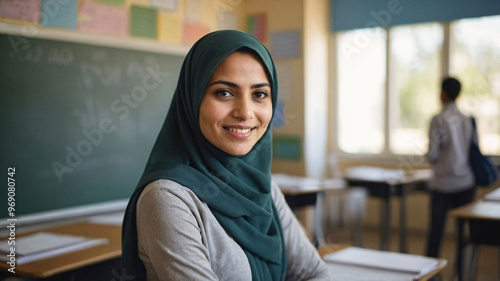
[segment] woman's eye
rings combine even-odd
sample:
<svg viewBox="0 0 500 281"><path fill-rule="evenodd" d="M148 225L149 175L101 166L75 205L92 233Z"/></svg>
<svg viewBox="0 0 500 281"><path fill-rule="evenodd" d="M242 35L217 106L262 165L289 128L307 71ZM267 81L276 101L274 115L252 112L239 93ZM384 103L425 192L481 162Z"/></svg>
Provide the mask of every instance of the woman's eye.
<svg viewBox="0 0 500 281"><path fill-rule="evenodd" d="M269 95L265 92L255 92L254 94L253 92L253 97L259 99L263 99L267 97Z"/></svg>
<svg viewBox="0 0 500 281"><path fill-rule="evenodd" d="M226 90L218 90L217 92L216 90L216 95L220 97L228 97L232 96L232 93L230 91Z"/></svg>

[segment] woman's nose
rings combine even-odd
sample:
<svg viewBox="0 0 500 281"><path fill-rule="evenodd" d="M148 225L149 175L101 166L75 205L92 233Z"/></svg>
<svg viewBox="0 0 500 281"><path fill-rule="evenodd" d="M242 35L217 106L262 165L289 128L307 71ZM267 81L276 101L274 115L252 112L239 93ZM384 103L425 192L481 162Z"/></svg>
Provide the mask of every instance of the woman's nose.
<svg viewBox="0 0 500 281"><path fill-rule="evenodd" d="M241 97L238 97L234 104L233 113L233 117L238 118L244 120L248 120L253 118L253 114L254 114L252 106L252 102L251 98L243 97L239 96Z"/></svg>

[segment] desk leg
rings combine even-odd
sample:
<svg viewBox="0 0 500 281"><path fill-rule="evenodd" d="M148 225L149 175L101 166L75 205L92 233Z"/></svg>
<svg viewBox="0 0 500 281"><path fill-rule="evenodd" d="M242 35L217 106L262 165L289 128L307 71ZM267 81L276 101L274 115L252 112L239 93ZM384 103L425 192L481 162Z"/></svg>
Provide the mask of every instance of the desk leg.
<svg viewBox="0 0 500 281"><path fill-rule="evenodd" d="M388 249L390 230L390 215L391 211L390 202L390 198L384 198L382 203L381 206L381 216L380 221L381 219L380 240L381 250L387 251Z"/></svg>
<svg viewBox="0 0 500 281"><path fill-rule="evenodd" d="M463 258L464 247L463 249L464 243L464 219L460 218L457 218L457 231L458 235L456 245L457 260L456 261L456 270L458 278L458 281L464 281Z"/></svg>
<svg viewBox="0 0 500 281"><path fill-rule="evenodd" d="M323 228L323 217L322 219L323 214L324 196L324 192L318 192L316 196L317 196L315 208L314 229L314 233L317 245L318 248L325 244Z"/></svg>
<svg viewBox="0 0 500 281"><path fill-rule="evenodd" d="M407 246L406 219L406 195L405 188L403 187L401 188L400 205L400 216L399 237L399 246L400 252L405 253L407 253Z"/></svg>

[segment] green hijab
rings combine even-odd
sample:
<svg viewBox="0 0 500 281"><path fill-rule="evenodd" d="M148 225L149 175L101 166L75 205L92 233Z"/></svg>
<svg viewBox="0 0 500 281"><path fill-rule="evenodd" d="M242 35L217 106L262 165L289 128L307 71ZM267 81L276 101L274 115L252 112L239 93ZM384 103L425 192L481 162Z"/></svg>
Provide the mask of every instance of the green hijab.
<svg viewBox="0 0 500 281"><path fill-rule="evenodd" d="M246 155L236 156L228 154L211 144L202 134L198 119L199 106L206 86L213 71L224 58L236 50L246 47L254 51L262 61L271 85L273 116L277 98L277 76L273 61L267 49L256 39L247 33L231 30L224 30L208 34L195 43L184 60L175 92L165 121L151 153L144 172L127 206L122 231L122 273L124 280L146 280L145 268L138 255L136 221L136 202L146 185L158 179L169 179L189 188L203 201L207 204L218 221L243 249L250 263L253 280L284 280L286 269L286 254L283 235L279 217L271 196L271 176L270 169L272 157L270 125L262 137Z"/></svg>

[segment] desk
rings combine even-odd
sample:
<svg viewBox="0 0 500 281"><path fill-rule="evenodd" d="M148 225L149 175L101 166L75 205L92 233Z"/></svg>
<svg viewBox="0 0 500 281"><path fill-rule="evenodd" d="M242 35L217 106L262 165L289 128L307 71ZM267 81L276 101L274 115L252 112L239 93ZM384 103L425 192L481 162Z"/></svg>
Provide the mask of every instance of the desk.
<svg viewBox="0 0 500 281"><path fill-rule="evenodd" d="M383 204L381 204L380 221L380 242L382 250L388 250L390 227L390 217L391 213L390 200L393 196L400 196L400 205L399 250L404 253L407 252L406 229L406 195L412 191L424 189L425 184L432 176L432 170L417 170L410 173L405 173L399 170L395 170L376 167L358 166L346 170L345 178L349 187L360 186L366 188L370 196L377 197L383 199Z"/></svg>
<svg viewBox="0 0 500 281"><path fill-rule="evenodd" d="M489 245L500 246L500 202L478 200L474 202L452 210L449 215L457 219L458 234L457 241L457 255L456 268L459 280L460 281L465 280L464 263L464 251L467 244L464 235L465 227L465 223L468 222L470 238L469 239L470 243L476 244L473 246L477 248L477 244L484 244ZM473 265L469 270L471 276L473 273Z"/></svg>
<svg viewBox="0 0 500 281"><path fill-rule="evenodd" d="M314 233L314 241L320 246L325 243L322 224L323 205L324 197L324 192L334 190L341 190L345 188L345 184L343 180L339 179L320 180L312 178L304 177L292 176L284 174L273 174L273 179L278 185L282 191L288 204L292 210L302 207L309 206L315 206Z"/></svg>
<svg viewBox="0 0 500 281"><path fill-rule="evenodd" d="M97 238L106 238L110 241L106 244L93 247L66 254L60 255L50 258L43 259L20 265L16 265L15 271L17 275L34 278L45 278L68 271L110 260L121 256L121 226L116 226L96 224L83 222L42 230L45 232L49 232L61 234L66 234ZM0 265L0 270L5 271L11 266L3 262ZM32 234L34 233L27 233L25 234L16 236L16 238Z"/></svg>
<svg viewBox="0 0 500 281"><path fill-rule="evenodd" d="M335 252L345 249L351 246L347 245L341 244L326 244L319 248L318 251L320 255L322 258L326 255ZM447 263L448 262L444 259L436 259L438 262L438 267L433 270L427 274L415 280L420 281L424 281L428 280L440 272L446 267ZM367 281L371 277L373 278L373 276L366 276L367 277L362 279Z"/></svg>

